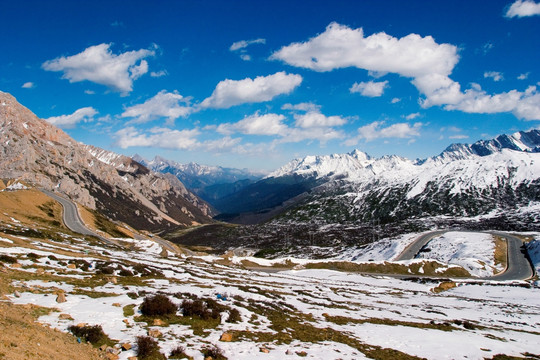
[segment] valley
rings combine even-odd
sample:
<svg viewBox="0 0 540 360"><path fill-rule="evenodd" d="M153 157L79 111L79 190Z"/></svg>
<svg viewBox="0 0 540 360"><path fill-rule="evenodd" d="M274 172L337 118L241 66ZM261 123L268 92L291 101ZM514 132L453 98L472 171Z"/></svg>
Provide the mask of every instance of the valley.
<svg viewBox="0 0 540 360"><path fill-rule="evenodd" d="M37 117L6 93L0 93L3 153L0 164L0 312L19 314L21 322L4 315L3 331L33 330L17 339L0 337L0 359L22 359L39 357L32 340L46 335L54 339L42 352L56 359L72 359L73 350L93 359L149 360L174 359L281 359L285 358L342 359L470 359L537 358L540 320L539 285L540 251L539 131L521 132L470 145L452 145L436 157L413 161L395 156L375 158L357 150L350 153L297 159L270 174L192 164L185 165L158 158L148 162L137 155L131 158L78 142ZM160 300L157 313L148 313L149 302Z"/></svg>
<svg viewBox="0 0 540 360"><path fill-rule="evenodd" d="M39 322L66 333L71 325L100 325L108 338L106 346L94 353L96 357L127 359L137 355L137 336L149 336L157 342L160 352L167 356L181 347L186 358L203 359L209 350L218 351L223 358L236 359L326 358L355 359L370 358L377 359L456 358L495 359L503 355L526 359L535 356L540 335L536 330L540 323L539 288L529 281L499 281L445 276L440 270L454 267L440 263L430 275L432 263L426 260L405 260L394 262L406 266L411 274L396 278L378 274L368 275L350 271L336 271L321 265L330 261L302 261L294 259L265 260L228 254L221 256L167 250L153 239L114 238L115 246L98 239L74 233L70 229L45 224L47 219L62 220L61 211L56 211L53 216L38 212L28 221L5 206L0 231L1 280L2 301L18 306L40 306ZM152 294L166 295L179 309L170 315L158 316L141 315L140 305ZM200 299L219 308L219 317L215 320L183 315L181 309L186 299ZM16 360L20 349L0 340L0 354ZM0 193L2 203L15 196L27 196L36 190L27 189ZM401 255L406 243L413 243L419 235L412 234L403 239L393 253ZM279 272L253 271L248 268L255 260L262 267L281 267ZM29 222L35 222L36 234L28 236ZM239 319L228 321L234 308L239 312ZM449 233L448 239L458 240L461 233ZM380 248L387 248L388 241L382 239ZM531 241L531 235L519 235ZM59 236L47 236L48 231Z"/></svg>

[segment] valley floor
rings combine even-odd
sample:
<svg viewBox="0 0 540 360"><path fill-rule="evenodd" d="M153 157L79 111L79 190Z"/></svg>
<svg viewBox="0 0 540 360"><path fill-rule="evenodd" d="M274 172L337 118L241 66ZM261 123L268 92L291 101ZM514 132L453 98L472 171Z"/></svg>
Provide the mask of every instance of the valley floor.
<svg viewBox="0 0 540 360"><path fill-rule="evenodd" d="M107 336L120 344L129 343L134 347L118 354L120 360L136 356L135 337L150 334L156 338L162 353L167 355L178 346L184 347L186 355L196 359L204 359L203 350L209 346L218 346L228 359L276 359L304 357L315 359L418 359L490 359L499 354L521 358L540 355L540 289L525 281L503 282L466 280L398 279L381 276L366 276L323 269L290 270L277 273L253 272L231 264L222 258L211 256L183 256L166 251L158 244L151 241L117 240L124 248L114 248L71 235L61 234L61 241L0 234L0 254L4 265L0 269L8 284L3 290L2 302L6 304L33 304L54 310L44 312L38 321L67 333L69 326L81 323L101 325ZM146 296L157 293L165 294L179 306L186 299L214 299L221 307L220 319L202 319L177 315L155 319L142 316L139 309ZM227 322L233 308L240 312L240 322ZM66 302L57 302L58 293L65 293ZM11 359L11 353L3 353L4 359ZM13 347L13 355L21 348ZM20 341L32 341L23 337Z"/></svg>

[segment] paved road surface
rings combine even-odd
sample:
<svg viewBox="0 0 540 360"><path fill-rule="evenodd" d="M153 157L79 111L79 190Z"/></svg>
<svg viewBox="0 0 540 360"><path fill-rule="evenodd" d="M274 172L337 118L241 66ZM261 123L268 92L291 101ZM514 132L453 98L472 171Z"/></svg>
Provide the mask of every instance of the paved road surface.
<svg viewBox="0 0 540 360"><path fill-rule="evenodd" d="M533 276L532 266L526 256L526 251L523 245L523 240L509 234L496 232L491 232L491 234L500 236L507 239L508 257L508 267L504 273L488 278L491 280L512 280L527 279Z"/></svg>
<svg viewBox="0 0 540 360"><path fill-rule="evenodd" d="M74 232L84 235L94 236L107 243L110 245L119 245L111 240L106 238L87 228L84 224L80 218L76 204L69 200L53 192L47 190L41 189L40 191L57 201L63 206L63 221L66 226L67 227Z"/></svg>
<svg viewBox="0 0 540 360"><path fill-rule="evenodd" d="M409 260L414 259L423 246L424 246L431 240L436 237L448 231L435 231L422 235L407 247L405 249L394 261Z"/></svg>
<svg viewBox="0 0 540 360"><path fill-rule="evenodd" d="M488 232L489 234L501 236L503 238L507 239L508 248L507 249L508 265L506 271L498 275L484 278L482 279L497 280L503 281L506 280L520 280L527 279L533 276L532 266L526 256L522 240L509 234L500 232ZM414 259L422 247L435 237L447 232L446 230L430 232L421 236L407 247L396 259L396 261Z"/></svg>

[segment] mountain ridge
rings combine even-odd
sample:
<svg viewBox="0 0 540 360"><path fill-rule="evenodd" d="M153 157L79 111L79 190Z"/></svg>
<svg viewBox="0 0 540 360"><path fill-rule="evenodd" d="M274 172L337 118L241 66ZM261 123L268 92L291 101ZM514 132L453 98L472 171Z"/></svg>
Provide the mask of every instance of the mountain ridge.
<svg viewBox="0 0 540 360"><path fill-rule="evenodd" d="M165 176L151 171L127 157L91 146L78 143L61 130L36 116L9 94L0 91L0 178L14 178L23 180L45 189L57 191L92 209L96 209L114 220L122 221L138 229L161 231L179 226L190 226L194 224L211 222L212 211L206 203L185 189L178 179Z"/></svg>

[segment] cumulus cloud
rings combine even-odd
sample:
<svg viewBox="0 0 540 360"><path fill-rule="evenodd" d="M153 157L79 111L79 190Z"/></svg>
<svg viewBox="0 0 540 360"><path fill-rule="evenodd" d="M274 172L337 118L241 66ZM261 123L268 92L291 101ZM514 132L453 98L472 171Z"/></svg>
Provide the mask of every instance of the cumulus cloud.
<svg viewBox="0 0 540 360"><path fill-rule="evenodd" d="M62 78L67 79L72 83L86 80L106 86L115 91L126 94L132 91L133 81L148 72L148 63L143 59L156 53L152 50L144 49L122 53L117 55L112 53L110 49L111 44L102 44L91 46L80 53L72 56L62 57L47 61L42 64L43 69L49 71L59 71L63 72Z"/></svg>
<svg viewBox="0 0 540 360"><path fill-rule="evenodd" d="M378 97L382 96L385 88L387 87L388 81L378 82L370 81L367 82L354 83L350 90L351 93L359 93L363 96L370 97Z"/></svg>
<svg viewBox="0 0 540 360"><path fill-rule="evenodd" d="M527 73L520 74L517 78L519 80L525 80L529 77L530 73L531 72L527 72Z"/></svg>
<svg viewBox="0 0 540 360"><path fill-rule="evenodd" d="M358 139L363 139L367 141L383 138L412 138L420 136L420 129L423 125L422 123L418 122L412 125L408 123L399 123L384 127L384 122L377 121L359 128L358 131Z"/></svg>
<svg viewBox="0 0 540 360"><path fill-rule="evenodd" d="M36 85L32 82L27 82L23 84L22 87L22 88L29 89L36 87L34 86Z"/></svg>
<svg viewBox="0 0 540 360"><path fill-rule="evenodd" d="M391 101L392 104L395 104L400 102L402 100L399 98L393 98Z"/></svg>
<svg viewBox="0 0 540 360"><path fill-rule="evenodd" d="M196 137L201 133L197 129L185 130L176 130L168 128L160 128L158 127L150 129L148 134L139 132L140 131L133 127L127 127L120 130L115 133L116 145L124 149L131 147L155 147L168 149L185 150L189 150L198 146L199 144Z"/></svg>
<svg viewBox="0 0 540 360"><path fill-rule="evenodd" d="M58 127L63 128L74 128L78 123L83 122L89 122L94 120L94 116L98 113L93 107L85 107L75 111L74 113L67 115L63 115L44 119L48 122Z"/></svg>
<svg viewBox="0 0 540 360"><path fill-rule="evenodd" d="M295 105L288 103L283 105L281 109L283 110L296 111L306 111L304 112L311 111L319 111L321 107L322 106L309 102L305 102L303 103L295 104Z"/></svg>
<svg viewBox="0 0 540 360"><path fill-rule="evenodd" d="M490 78L497 82L500 81L502 81L504 78L503 74L499 72L494 71L484 72L484 78Z"/></svg>
<svg viewBox="0 0 540 360"><path fill-rule="evenodd" d="M537 15L540 15L540 3L536 3L535 1L529 0L516 0L507 10L505 16L509 18L518 17L525 17Z"/></svg>
<svg viewBox="0 0 540 360"><path fill-rule="evenodd" d="M416 34L410 34L401 38L395 38L383 32L365 36L362 28L354 29L332 22L324 32L304 42L290 44L273 53L270 58L274 60L280 60L290 65L309 69L320 72L349 67L355 67L374 73L395 73L412 79L412 83L418 90L422 96L420 103L422 107L441 106L448 110L460 110L466 112L478 112L489 113L510 111L521 119L532 120L540 120L540 105L535 105L537 90L521 92L514 90L500 94L490 95L474 87L463 92L460 84L449 77L459 60L457 47L450 44L439 44L430 36L422 37ZM518 1L516 7L523 5L536 5L529 1ZM491 110L485 106L489 104L497 105Z"/></svg>
<svg viewBox="0 0 540 360"><path fill-rule="evenodd" d="M267 39L261 38L257 39L251 40L244 40L236 42L231 45L229 49L232 52L239 52L240 54L240 58L245 61L251 61L251 57L247 52L247 47L254 44L265 44Z"/></svg>
<svg viewBox="0 0 540 360"><path fill-rule="evenodd" d="M300 85L303 79L300 75L292 74L287 74L283 71L272 75L255 77L255 79L248 78L241 80L231 80L227 79L218 83L211 96L205 99L200 106L203 108L229 108L233 106L242 104L269 101L278 95L291 93L294 89Z"/></svg>
<svg viewBox="0 0 540 360"><path fill-rule="evenodd" d="M168 75L168 72L165 70L161 70L156 72L152 72L151 71L150 76L155 78L162 77Z"/></svg>
<svg viewBox="0 0 540 360"><path fill-rule="evenodd" d="M531 86L523 92L512 90L508 92L492 95L488 94L477 85L466 91L461 100L454 104L445 105L445 109L450 110L458 110L470 113L481 113L488 114L506 112L512 112L517 118L525 120L540 120L540 94L535 86Z"/></svg>
<svg viewBox="0 0 540 360"><path fill-rule="evenodd" d="M399 39L382 32L365 37L362 28L354 29L332 22L323 33L303 43L295 43L283 47L272 55L271 59L280 60L294 66L306 68L318 71L330 71L338 68L355 67L375 72L387 72L396 73L408 77L416 77L433 73L449 75L458 61L457 48L449 44L437 44L431 36L423 37L416 34L411 34Z"/></svg>
<svg viewBox="0 0 540 360"><path fill-rule="evenodd" d="M236 42L235 42L230 46L229 50L232 51L236 51L247 48L249 46L253 44L265 44L267 39L261 38L257 39L251 40L244 40Z"/></svg>
<svg viewBox="0 0 540 360"><path fill-rule="evenodd" d="M168 92L163 90L143 103L126 108L121 117L134 119L129 122L136 123L145 123L162 117L167 118L168 123L172 123L177 119L188 115L194 110L189 106L180 105L181 103L186 104L190 101L185 98L176 91L172 92Z"/></svg>
<svg viewBox="0 0 540 360"><path fill-rule="evenodd" d="M347 123L346 119L339 116L327 116L317 111L310 111L304 114L298 114L294 115L296 128L297 127L305 129L309 128L322 127L328 127L341 126Z"/></svg>
<svg viewBox="0 0 540 360"><path fill-rule="evenodd" d="M216 130L217 132L228 135L237 132L248 135L283 135L287 132L288 128L283 122L285 120L285 116L277 114L265 114L261 115L258 113L246 117L242 120L235 123L224 123L219 125Z"/></svg>
<svg viewBox="0 0 540 360"><path fill-rule="evenodd" d="M418 112L416 113L412 113L406 116L405 117L406 120L412 120L421 116L422 115Z"/></svg>

